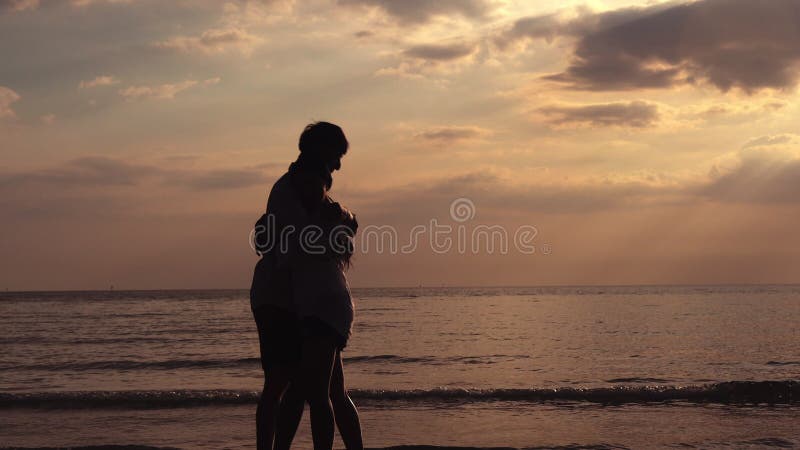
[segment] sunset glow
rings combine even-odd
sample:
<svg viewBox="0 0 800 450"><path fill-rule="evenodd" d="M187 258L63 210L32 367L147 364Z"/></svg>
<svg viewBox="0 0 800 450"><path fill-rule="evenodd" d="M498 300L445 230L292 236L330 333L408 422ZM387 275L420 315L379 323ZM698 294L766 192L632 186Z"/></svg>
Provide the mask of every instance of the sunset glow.
<svg viewBox="0 0 800 450"><path fill-rule="evenodd" d="M443 0L439 1L329 0L292 1L0 0L0 208L0 289L204 288L249 286L255 256L247 242L252 225L264 209L268 190L297 155L297 139L305 124L322 119L341 125L352 145L335 177L332 196L356 212L362 225L393 226L403 235L434 218L452 224L449 207L456 198L470 199L476 215L464 225L534 226L547 252L498 254L419 251L406 254L357 253L349 277L353 286L617 284L800 283L800 141L798 91L800 76L800 1L700 0L692 2Z"/></svg>

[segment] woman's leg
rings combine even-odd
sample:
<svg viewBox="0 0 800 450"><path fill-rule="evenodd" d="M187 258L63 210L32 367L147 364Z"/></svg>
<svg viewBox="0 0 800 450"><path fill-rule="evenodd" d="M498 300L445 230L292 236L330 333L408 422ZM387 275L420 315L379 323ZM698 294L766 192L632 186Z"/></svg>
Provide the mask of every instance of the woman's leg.
<svg viewBox="0 0 800 450"><path fill-rule="evenodd" d="M282 397L290 383L292 370L289 366L276 366L269 369L269 375L265 374L265 381L263 390L258 403L256 414L256 423L257 445L257 450L273 450L273 444L275 433L276 421Z"/></svg>
<svg viewBox="0 0 800 450"><path fill-rule="evenodd" d="M331 379L330 393L337 426L341 435L347 450L363 450L363 445L360 421L357 410L347 392L344 380L343 368L341 356L341 352L337 350L335 362Z"/></svg>
<svg viewBox="0 0 800 450"><path fill-rule="evenodd" d="M275 439L274 450L289 450L294 437L302 417L305 404L303 393L297 382L292 382L282 398L278 420L278 427Z"/></svg>
<svg viewBox="0 0 800 450"><path fill-rule="evenodd" d="M300 380L302 389L310 407L312 435L315 450L331 450L333 445L334 431L334 417L329 397L330 389L331 374L336 353L336 349L333 343L323 337L309 336L304 341L302 351Z"/></svg>
<svg viewBox="0 0 800 450"><path fill-rule="evenodd" d="M335 422L347 450L363 450L363 445L360 421L357 410L347 392L344 378L341 353L337 352L331 379L330 396L335 418ZM291 384L283 396L278 419L278 428L276 433L274 450L289 450L297 429L301 420L305 404L305 400L297 382Z"/></svg>

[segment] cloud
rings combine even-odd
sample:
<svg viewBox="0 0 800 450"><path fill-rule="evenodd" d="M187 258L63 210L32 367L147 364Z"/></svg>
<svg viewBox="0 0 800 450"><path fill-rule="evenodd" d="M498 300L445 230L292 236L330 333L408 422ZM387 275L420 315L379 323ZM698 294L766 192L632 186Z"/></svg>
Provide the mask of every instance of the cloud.
<svg viewBox="0 0 800 450"><path fill-rule="evenodd" d="M163 215L190 213L199 209L212 208L219 212L230 206L243 189L265 184L276 171L259 167L188 169L179 164L169 164L160 158L141 162L127 161L121 158L102 156L86 156L48 167L11 171L0 170L0 207L4 211L3 224L7 226L16 223L26 228L35 220L48 219L75 219L82 229L100 219L141 219L150 220ZM253 196L258 199L257 190L251 191ZM213 201L209 196L217 196Z"/></svg>
<svg viewBox="0 0 800 450"><path fill-rule="evenodd" d="M380 220L426 221L431 217L438 217L454 199L464 197L474 201L483 222L489 218L528 217L532 214L590 213L602 211L635 210L648 207L705 205L708 201L721 204L800 204L800 157L797 153L750 151L737 156L738 162L731 168L714 170L708 175L671 176L667 174L647 174L640 176L595 177L571 180L538 179L531 177L507 176L487 169L414 181L406 185L393 187L361 196L359 209L371 211Z"/></svg>
<svg viewBox="0 0 800 450"><path fill-rule="evenodd" d="M30 191L30 186L35 186L38 193L45 187L57 192L79 189L106 189L116 187L140 186L146 183L185 188L192 190L221 190L245 188L263 183L267 172L274 172L275 166L237 168L205 169L186 169L149 163L133 163L122 159L103 156L87 156L71 160L54 167L14 172L0 173L0 189L19 189Z"/></svg>
<svg viewBox="0 0 800 450"><path fill-rule="evenodd" d="M121 160L100 156L86 156L69 161L58 167L12 173L0 174L0 187L19 187L31 184L54 186L60 188L135 185L144 178L155 174L158 170L152 166L128 163Z"/></svg>
<svg viewBox="0 0 800 450"><path fill-rule="evenodd" d="M800 204L800 147L776 146L750 148L726 155L723 161L714 162L709 172L694 171L677 174L653 172L568 178L541 176L528 176L521 171L503 172L488 167L458 174L434 176L362 195L360 208L373 211L383 217L407 217L412 210L416 215L409 220L421 220L426 217L433 217L456 198L465 197L471 199L486 214L499 214L500 218L533 213L585 213L656 206L704 206L708 201L720 204Z"/></svg>
<svg viewBox="0 0 800 450"><path fill-rule="evenodd" d="M229 27L238 28L261 27L266 24L273 23L277 20L291 16L295 7L295 0L237 0L224 3L223 8L224 13L221 21Z"/></svg>
<svg viewBox="0 0 800 450"><path fill-rule="evenodd" d="M0 0L0 12L4 12L8 11L13 12L38 9L42 5L42 0ZM99 3L108 3L112 4L123 3L130 3L135 0L70 0L66 1L62 0L51 0L46 3L51 5L66 4L73 7L85 7Z"/></svg>
<svg viewBox="0 0 800 450"><path fill-rule="evenodd" d="M413 77L422 77L426 75L451 73L458 72L473 61L479 48L476 43L457 42L445 44L421 44L410 47L399 54L400 61L396 66L381 69L375 73L378 75L395 75Z"/></svg>
<svg viewBox="0 0 800 450"><path fill-rule="evenodd" d="M556 13L540 16L532 16L520 18L513 22L511 26L504 29L493 37L492 41L500 50L505 50L515 44L519 44L526 45L530 40L543 39L551 43L556 37L572 35L569 22L563 13Z"/></svg>
<svg viewBox="0 0 800 450"><path fill-rule="evenodd" d="M417 45L409 48L404 51L402 55L412 58L430 61L450 61L466 57L475 52L477 48L476 44L459 43L442 45L432 44L427 44Z"/></svg>
<svg viewBox="0 0 800 450"><path fill-rule="evenodd" d="M755 147L751 146L739 152L737 156L738 162L731 168L715 166L711 172L712 180L697 191L702 196L719 201L743 203L797 203L800 199L800 156L797 152L785 149L777 149L773 150L769 147Z"/></svg>
<svg viewBox="0 0 800 450"><path fill-rule="evenodd" d="M249 33L243 29L233 27L231 28L218 28L206 30L198 36L178 36L170 38L164 41L157 42L153 45L160 48L172 49L184 52L200 52L208 54L230 51L237 51L244 55L248 55L259 45L263 42L262 38Z"/></svg>
<svg viewBox="0 0 800 450"><path fill-rule="evenodd" d="M394 0L337 0L340 5L363 7L379 10L401 25L418 25L426 23L437 17L450 17L454 15L473 20L485 18L492 8L489 2L482 0L404 0L400 1Z"/></svg>
<svg viewBox="0 0 800 450"><path fill-rule="evenodd" d="M114 77L105 75L100 75L91 80L82 80L79 84L79 89L84 89L96 87L101 86L108 86L120 83L120 81Z"/></svg>
<svg viewBox="0 0 800 450"><path fill-rule="evenodd" d="M39 4L39 0L0 0L0 12L15 12L38 8Z"/></svg>
<svg viewBox="0 0 800 450"><path fill-rule="evenodd" d="M493 43L502 49L518 43L524 44L532 40L543 39L550 42L559 37L574 37L579 38L589 34L614 27L644 17L680 4L677 0L644 7L627 7L598 13L585 6L569 9L565 9L558 12L544 15L523 17L513 22L510 26L503 29L493 37Z"/></svg>
<svg viewBox="0 0 800 450"><path fill-rule="evenodd" d="M21 98L17 93L9 88L0 85L0 119L7 118L12 118L16 116L15 113L11 107L12 104L17 101Z"/></svg>
<svg viewBox="0 0 800 450"><path fill-rule="evenodd" d="M206 86L216 84L221 80L218 76L203 81L191 80L186 80L178 83L157 85L153 86L130 86L123 89L119 90L119 94L124 97L127 101L132 101L146 99L173 99L178 93L197 86Z"/></svg>
<svg viewBox="0 0 800 450"><path fill-rule="evenodd" d="M658 107L654 104L641 101L632 101L630 102L618 102L602 104L578 105L553 105L540 108L536 111L543 116L545 121L551 124L559 126L567 125L590 126L604 127L615 126L642 128L654 125L659 119Z"/></svg>
<svg viewBox="0 0 800 450"><path fill-rule="evenodd" d="M135 0L69 0L69 2L72 6L79 7L85 7L89 6L93 4L103 3L118 4L131 3Z"/></svg>
<svg viewBox="0 0 800 450"><path fill-rule="evenodd" d="M477 207L481 222L493 217L502 220L539 213L585 213L673 202L678 197L688 197L678 185L653 182L641 179L590 179L571 182L538 181L533 178L520 182L489 169L437 177L370 193L363 197L360 209L369 211L384 220L406 220L424 224L432 217L440 217L454 199L465 198L472 200Z"/></svg>
<svg viewBox="0 0 800 450"><path fill-rule="evenodd" d="M46 114L41 116L40 119L44 125L51 125L55 123L56 119L56 115L51 113L50 114Z"/></svg>
<svg viewBox="0 0 800 450"><path fill-rule="evenodd" d="M221 80L221 77L215 77L204 80L202 83L205 86L218 84Z"/></svg>
<svg viewBox="0 0 800 450"><path fill-rule="evenodd" d="M797 136L793 134L781 134L777 135L770 135L754 138L745 143L742 148L745 149L756 147L764 147L785 144L792 142Z"/></svg>
<svg viewBox="0 0 800 450"><path fill-rule="evenodd" d="M703 121L732 124L756 121L772 115L788 106L788 103L781 101L768 100L764 102L747 101L745 102L729 102L709 104L701 104L689 106L684 108L683 116L688 119L702 119Z"/></svg>
<svg viewBox="0 0 800 450"><path fill-rule="evenodd" d="M478 139L490 135L491 131L484 128L473 126L443 126L439 127L434 127L426 129L414 135L415 138L426 141L444 145L448 145L465 141Z"/></svg>
<svg viewBox="0 0 800 450"><path fill-rule="evenodd" d="M264 174L261 170L253 169L218 169L220 170L178 172L170 175L166 181L167 184L201 190L214 189L235 189L248 187L258 185L264 183Z"/></svg>
<svg viewBox="0 0 800 450"><path fill-rule="evenodd" d="M165 84L154 86L130 86L118 92L126 99L130 101L148 98L163 99L173 99L176 94L180 92L195 86L199 83L195 80L187 80L182 82L171 84Z"/></svg>
<svg viewBox="0 0 800 450"><path fill-rule="evenodd" d="M498 35L494 41L502 48L524 39L567 37L576 39L571 61L563 72L544 77L574 89L599 91L650 88L666 88L685 84L708 83L723 91L737 88L750 93L766 88L785 89L796 85L800 76L800 33L797 27L797 16L800 0L774 0L767 2L756 2L749 0L701 0L679 4L674 2L641 8L628 8L596 14L584 9L569 19L562 14L524 18Z"/></svg>

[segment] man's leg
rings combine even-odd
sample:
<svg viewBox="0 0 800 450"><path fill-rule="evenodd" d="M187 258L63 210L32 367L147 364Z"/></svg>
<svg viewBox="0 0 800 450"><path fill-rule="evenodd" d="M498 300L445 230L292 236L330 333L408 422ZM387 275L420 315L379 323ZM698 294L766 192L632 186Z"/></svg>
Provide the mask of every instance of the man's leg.
<svg viewBox="0 0 800 450"><path fill-rule="evenodd" d="M297 382L292 382L283 396L278 417L278 424L275 442L274 450L289 450L294 437L302 417L305 404L303 393Z"/></svg>
<svg viewBox="0 0 800 450"><path fill-rule="evenodd" d="M269 375L265 374L265 383L258 404L256 414L256 424L257 446L257 450L273 450L273 446L276 422L280 405L281 399L288 386L291 379L291 369L287 366L276 366L270 368Z"/></svg>

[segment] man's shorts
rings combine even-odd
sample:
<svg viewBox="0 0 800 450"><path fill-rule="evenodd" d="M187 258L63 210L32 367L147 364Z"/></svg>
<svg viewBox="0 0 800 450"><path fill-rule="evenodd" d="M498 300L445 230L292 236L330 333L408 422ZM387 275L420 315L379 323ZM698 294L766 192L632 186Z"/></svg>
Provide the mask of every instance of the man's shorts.
<svg viewBox="0 0 800 450"><path fill-rule="evenodd" d="M261 360L261 365L266 374L270 368L277 366L289 366L299 364L301 356L301 350L303 337L301 324L294 313L283 308L270 305L264 305L253 311L254 318L258 329Z"/></svg>

